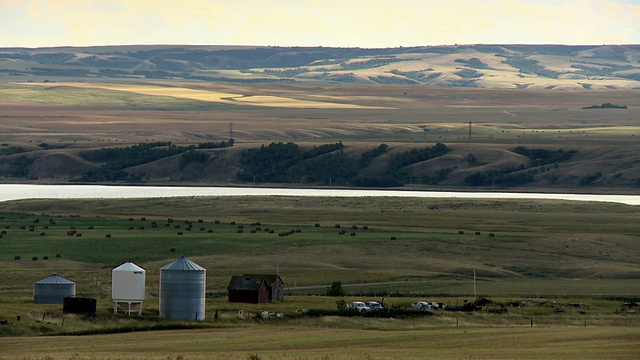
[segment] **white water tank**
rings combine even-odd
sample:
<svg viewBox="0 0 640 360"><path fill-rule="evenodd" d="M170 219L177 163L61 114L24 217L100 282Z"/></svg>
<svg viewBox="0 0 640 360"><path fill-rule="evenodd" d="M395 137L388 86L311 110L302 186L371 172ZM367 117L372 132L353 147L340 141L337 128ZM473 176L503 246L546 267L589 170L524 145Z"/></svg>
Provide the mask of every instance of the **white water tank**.
<svg viewBox="0 0 640 360"><path fill-rule="evenodd" d="M182 257L165 266L160 269L160 297L159 301L160 313L160 317L165 318L193 320L204 320L205 316L205 300L206 278L206 270L199 265L182 256Z"/></svg>
<svg viewBox="0 0 640 360"><path fill-rule="evenodd" d="M117 267L112 270L112 285L111 290L112 300L125 302L128 301L141 302L145 300L145 270L142 268L131 262L126 262Z"/></svg>

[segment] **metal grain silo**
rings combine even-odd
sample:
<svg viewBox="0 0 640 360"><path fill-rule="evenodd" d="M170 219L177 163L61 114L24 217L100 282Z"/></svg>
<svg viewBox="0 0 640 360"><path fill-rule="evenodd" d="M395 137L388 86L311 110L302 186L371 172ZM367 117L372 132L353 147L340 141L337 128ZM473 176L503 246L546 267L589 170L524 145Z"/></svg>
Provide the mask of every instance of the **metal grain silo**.
<svg viewBox="0 0 640 360"><path fill-rule="evenodd" d="M75 292L76 284L72 281L66 279L56 274L52 274L46 278L36 281L34 285L34 304L64 304L64 297L70 297L75 296Z"/></svg>
<svg viewBox="0 0 640 360"><path fill-rule="evenodd" d="M120 307L128 315L137 310L138 315L142 315L142 304L145 299L145 270L131 262L126 262L117 267L112 270L112 283L111 292L114 310L114 313L117 313Z"/></svg>
<svg viewBox="0 0 640 360"><path fill-rule="evenodd" d="M160 298L159 302L160 312L160 317L165 318L193 320L204 320L205 316L205 301L206 271L207 270L183 256L160 269Z"/></svg>

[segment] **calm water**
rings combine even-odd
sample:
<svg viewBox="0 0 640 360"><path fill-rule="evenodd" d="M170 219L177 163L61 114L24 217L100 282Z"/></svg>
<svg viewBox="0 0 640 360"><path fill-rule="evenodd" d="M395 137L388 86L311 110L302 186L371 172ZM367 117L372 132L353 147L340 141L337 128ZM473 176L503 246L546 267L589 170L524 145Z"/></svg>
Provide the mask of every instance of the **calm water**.
<svg viewBox="0 0 640 360"><path fill-rule="evenodd" d="M122 198L178 197L191 196L242 196L246 195L257 196L263 195L300 196L351 197L420 197L443 198L472 198L495 199L551 199L585 201L612 202L633 205L640 205L640 195L601 195L567 194L525 193L471 192L452 192L420 191L388 190L358 190L259 188L215 187L173 187L77 185L35 185L13 184L0 184L0 201L27 199L40 199L107 198L111 199Z"/></svg>

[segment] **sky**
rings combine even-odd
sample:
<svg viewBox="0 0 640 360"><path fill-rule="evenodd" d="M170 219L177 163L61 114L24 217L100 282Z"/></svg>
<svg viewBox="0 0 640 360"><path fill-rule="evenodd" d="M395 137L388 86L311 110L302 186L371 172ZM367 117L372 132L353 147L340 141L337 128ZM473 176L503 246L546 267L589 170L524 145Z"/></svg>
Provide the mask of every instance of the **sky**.
<svg viewBox="0 0 640 360"><path fill-rule="evenodd" d="M640 44L640 0L266 0L0 0L0 47L31 47L160 44L359 47L377 48L411 46L467 44L566 44L570 45L625 44Z"/></svg>

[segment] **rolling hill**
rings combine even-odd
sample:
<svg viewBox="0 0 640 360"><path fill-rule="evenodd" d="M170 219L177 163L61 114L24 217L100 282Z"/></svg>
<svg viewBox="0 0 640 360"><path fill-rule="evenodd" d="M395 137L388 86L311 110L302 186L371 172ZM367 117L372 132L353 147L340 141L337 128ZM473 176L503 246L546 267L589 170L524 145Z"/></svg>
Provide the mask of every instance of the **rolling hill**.
<svg viewBox="0 0 640 360"><path fill-rule="evenodd" d="M236 82L243 83L337 83L360 84L407 84L452 87L565 89L625 89L640 88L640 45L608 45L578 46L556 45L465 45L370 49L365 48L184 46L158 45L152 46L62 47L54 48L0 48L0 81L58 81L62 79L123 80L157 79Z"/></svg>
<svg viewBox="0 0 640 360"><path fill-rule="evenodd" d="M0 177L2 181L87 182L122 182L215 184L242 183L353 186L400 186L532 189L538 191L637 192L640 187L639 143L640 129L640 45L592 46L536 45L466 45L378 49L191 46L150 46L68 47L50 48L0 48ZM130 154L133 148L151 156L130 159L90 158L85 154L104 149L105 153ZM448 151L434 154L428 149L443 143ZM248 153L262 159L262 164L251 163ZM210 146L234 139L233 146ZM260 154L261 149L275 150L270 155ZM278 154L278 145L288 150Z"/></svg>

